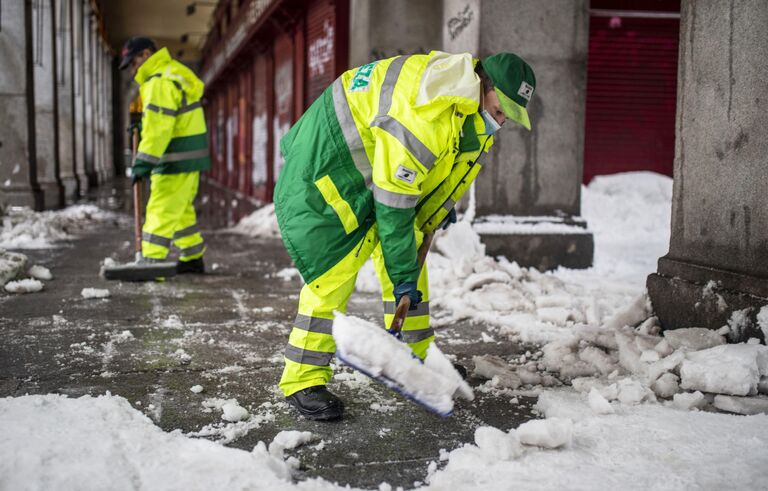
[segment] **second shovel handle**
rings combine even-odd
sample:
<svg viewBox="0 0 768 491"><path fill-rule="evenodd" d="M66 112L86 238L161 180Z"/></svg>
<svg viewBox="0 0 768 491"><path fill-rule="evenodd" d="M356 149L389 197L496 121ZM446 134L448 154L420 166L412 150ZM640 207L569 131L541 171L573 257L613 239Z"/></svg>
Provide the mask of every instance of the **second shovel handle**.
<svg viewBox="0 0 768 491"><path fill-rule="evenodd" d="M142 249L142 236L141 232L142 210L142 184L140 179L135 179L133 186L134 221L134 228L135 250L137 255L141 253ZM137 152L139 136L138 136L138 128L132 128L132 163L134 160Z"/></svg>

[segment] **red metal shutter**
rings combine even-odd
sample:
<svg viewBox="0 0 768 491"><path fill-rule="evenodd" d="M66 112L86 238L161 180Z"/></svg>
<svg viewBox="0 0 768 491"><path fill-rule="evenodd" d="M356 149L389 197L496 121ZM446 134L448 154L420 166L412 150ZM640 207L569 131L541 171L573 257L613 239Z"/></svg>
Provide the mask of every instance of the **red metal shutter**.
<svg viewBox="0 0 768 491"><path fill-rule="evenodd" d="M336 76L336 62L335 58L336 48L336 6L334 0L314 0L307 9L306 20L306 57L305 78L306 96L304 102L305 107L309 107L320 94L332 83Z"/></svg>
<svg viewBox="0 0 768 491"><path fill-rule="evenodd" d="M585 130L584 180L587 184L596 175L641 170L649 170L671 175L674 157L679 21L674 15L638 11L632 12L593 11L590 20L590 27Z"/></svg>
<svg viewBox="0 0 768 491"><path fill-rule="evenodd" d="M279 141L288 131L293 122L294 102L294 69L293 54L294 50L292 33L281 34L275 41L274 48L274 98L275 110L273 118L273 174L275 182L279 176L279 172L283 164L283 160L279 150Z"/></svg>
<svg viewBox="0 0 768 491"><path fill-rule="evenodd" d="M251 81L251 72L247 67L243 67L240 72L239 77L239 119L238 142L238 191L246 195L250 194L250 178L251 168L249 155L250 151L251 127L251 108L249 103L249 99L251 95L250 85Z"/></svg>
<svg viewBox="0 0 768 491"><path fill-rule="evenodd" d="M266 55L257 55L253 67L254 82L253 89L253 115L251 123L252 141L251 157L252 163L252 168L250 177L253 196L262 201L268 201L267 189L271 178L270 152L271 148L270 142L268 92L268 87L271 81L268 69L268 59Z"/></svg>

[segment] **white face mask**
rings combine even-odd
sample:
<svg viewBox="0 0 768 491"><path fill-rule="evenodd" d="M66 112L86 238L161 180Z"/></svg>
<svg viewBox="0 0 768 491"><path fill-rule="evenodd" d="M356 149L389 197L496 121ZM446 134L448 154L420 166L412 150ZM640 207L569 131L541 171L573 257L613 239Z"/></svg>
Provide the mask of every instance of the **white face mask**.
<svg viewBox="0 0 768 491"><path fill-rule="evenodd" d="M488 113L488 111L483 109L480 114L484 121L485 125L485 133L481 134L490 136L496 133L502 126Z"/></svg>

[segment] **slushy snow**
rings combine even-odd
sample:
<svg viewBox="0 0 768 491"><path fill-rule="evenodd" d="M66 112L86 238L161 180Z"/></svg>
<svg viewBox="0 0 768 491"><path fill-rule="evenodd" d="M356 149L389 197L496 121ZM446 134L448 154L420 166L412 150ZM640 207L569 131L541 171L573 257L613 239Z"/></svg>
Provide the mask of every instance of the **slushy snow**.
<svg viewBox="0 0 768 491"><path fill-rule="evenodd" d="M36 279L31 279L26 279L7 282L4 287L7 292L12 293L32 293L41 291L43 288L43 283Z"/></svg>
<svg viewBox="0 0 768 491"><path fill-rule="evenodd" d="M108 289L88 288L83 288L81 292L81 296L86 299L91 299L95 298L99 299L106 298L110 297L110 292Z"/></svg>
<svg viewBox="0 0 768 491"><path fill-rule="evenodd" d="M61 210L53 211L35 212L28 208L11 207L2 219L2 226L0 230L0 248L11 249L41 249L55 247L58 242L73 238L74 234L84 231L95 222L112 218L114 215L93 205L74 205Z"/></svg>

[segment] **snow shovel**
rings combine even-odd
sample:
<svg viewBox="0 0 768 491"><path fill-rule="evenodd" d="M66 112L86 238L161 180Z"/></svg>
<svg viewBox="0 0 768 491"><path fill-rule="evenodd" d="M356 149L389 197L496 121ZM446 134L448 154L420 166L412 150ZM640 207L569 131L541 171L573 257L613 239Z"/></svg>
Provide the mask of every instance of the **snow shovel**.
<svg viewBox="0 0 768 491"><path fill-rule="evenodd" d="M135 262L102 267L102 274L106 280L139 281L148 281L175 276L177 272L177 266L175 262L164 261L160 262L150 262L142 256L142 191L142 180L136 180L133 185L134 217ZM136 155L138 144L138 131L135 127L132 132L132 155Z"/></svg>
<svg viewBox="0 0 768 491"><path fill-rule="evenodd" d="M432 412L444 417L451 416L453 411L453 397L459 396L469 400L474 398L473 391L437 346L433 344L429 347L425 361L414 356L409 346L399 340L397 336L401 330L410 305L410 299L406 294L398 304L393 321L388 332L375 325L363 320L337 313L334 321L333 332L337 348L336 356L344 363L379 382ZM418 253L419 264L422 268L434 234L426 234Z"/></svg>

